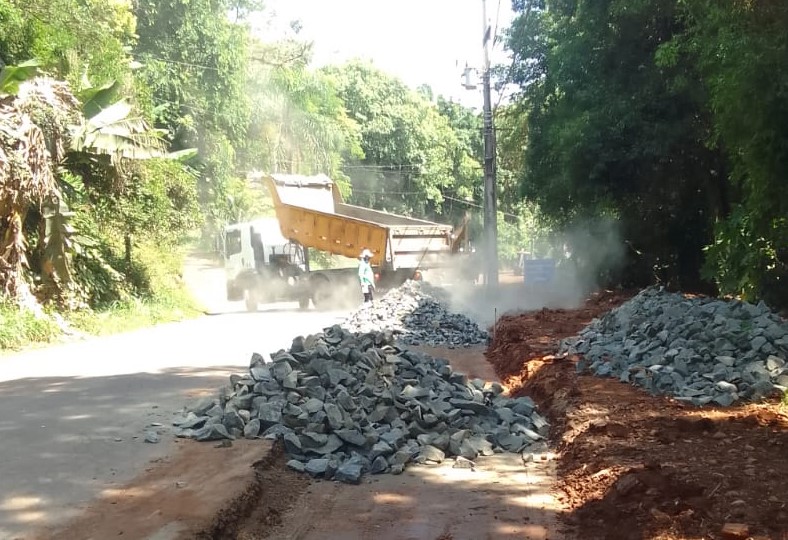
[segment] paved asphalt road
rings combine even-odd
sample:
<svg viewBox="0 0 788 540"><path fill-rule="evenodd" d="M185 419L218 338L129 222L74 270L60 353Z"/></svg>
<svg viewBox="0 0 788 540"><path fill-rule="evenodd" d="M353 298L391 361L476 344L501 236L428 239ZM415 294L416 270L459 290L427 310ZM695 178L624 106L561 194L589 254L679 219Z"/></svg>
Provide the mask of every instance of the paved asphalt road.
<svg viewBox="0 0 788 540"><path fill-rule="evenodd" d="M27 533L40 526L59 524L79 514L81 506L104 491L121 485L143 471L149 461L167 455L172 449L171 421L174 414L201 394L209 394L227 382L228 374L245 370L252 352L272 352L289 345L295 335L313 333L340 320L345 313L333 312L299 311L296 304L280 304L263 307L259 313L244 313L242 304L227 305L222 298L224 288L222 271L203 260L191 260L183 276L212 315L187 322L10 355L0 356L0 539L25 538ZM152 423L161 423L161 443L144 443L144 430Z"/></svg>

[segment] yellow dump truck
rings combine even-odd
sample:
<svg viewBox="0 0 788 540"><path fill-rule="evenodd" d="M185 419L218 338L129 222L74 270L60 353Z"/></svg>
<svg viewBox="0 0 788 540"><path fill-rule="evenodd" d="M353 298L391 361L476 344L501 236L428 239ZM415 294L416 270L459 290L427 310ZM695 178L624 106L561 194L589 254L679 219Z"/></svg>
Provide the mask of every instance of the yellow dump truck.
<svg viewBox="0 0 788 540"><path fill-rule="evenodd" d="M268 189L273 200L279 231L274 231L274 220L270 219L228 226L225 231L225 265L227 270L228 300L246 300L248 309L254 309L259 302L297 300L302 307L308 307L310 299L319 308L332 307L345 298L355 303L360 297L356 268L310 269L309 248L357 260L363 248L373 252L372 262L378 290L396 286L408 279L421 279L421 270L448 265L452 254L458 251L461 239L456 237L452 226L374 210L345 203L334 182L325 175L307 176L279 174L268 174L257 177Z"/></svg>

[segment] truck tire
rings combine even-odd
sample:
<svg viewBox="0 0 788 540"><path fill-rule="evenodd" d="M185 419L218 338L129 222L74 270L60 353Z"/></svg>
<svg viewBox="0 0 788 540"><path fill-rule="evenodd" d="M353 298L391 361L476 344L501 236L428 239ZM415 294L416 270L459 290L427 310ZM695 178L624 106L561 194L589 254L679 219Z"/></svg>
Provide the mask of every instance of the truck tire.
<svg viewBox="0 0 788 540"><path fill-rule="evenodd" d="M235 284L227 283L226 288L226 297L227 301L238 301L243 299L244 295L242 290L238 288Z"/></svg>
<svg viewBox="0 0 788 540"><path fill-rule="evenodd" d="M256 312L258 308L258 299L256 294L254 291L247 289L244 293L244 299L246 308L248 312Z"/></svg>
<svg viewBox="0 0 788 540"><path fill-rule="evenodd" d="M316 309L321 310L330 309L333 295L330 284L330 281L324 276L317 276L311 279L312 300Z"/></svg>

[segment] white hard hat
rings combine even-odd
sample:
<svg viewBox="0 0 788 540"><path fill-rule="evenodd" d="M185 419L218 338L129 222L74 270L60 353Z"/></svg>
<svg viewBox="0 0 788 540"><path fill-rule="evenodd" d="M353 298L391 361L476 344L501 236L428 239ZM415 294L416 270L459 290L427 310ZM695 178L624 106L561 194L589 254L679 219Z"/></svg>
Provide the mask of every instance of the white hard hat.
<svg viewBox="0 0 788 540"><path fill-rule="evenodd" d="M369 249L364 249L361 254L361 258L372 258L373 254L372 253Z"/></svg>

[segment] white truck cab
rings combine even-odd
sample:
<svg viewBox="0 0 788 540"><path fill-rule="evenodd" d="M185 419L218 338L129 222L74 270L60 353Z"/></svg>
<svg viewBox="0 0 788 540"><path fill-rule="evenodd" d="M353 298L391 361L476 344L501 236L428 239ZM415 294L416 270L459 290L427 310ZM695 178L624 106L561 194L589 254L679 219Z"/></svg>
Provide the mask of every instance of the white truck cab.
<svg viewBox="0 0 788 540"><path fill-rule="evenodd" d="M289 241L282 236L277 218L262 218L257 220L225 226L223 235L224 261L227 289L227 299L231 301L246 300L248 310L254 310L260 301L289 300L293 298L293 291L289 289L295 286L299 276L308 271L308 265L302 247ZM298 296L299 302L304 301Z"/></svg>

